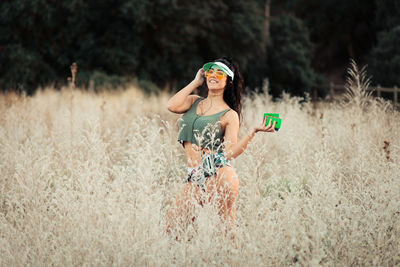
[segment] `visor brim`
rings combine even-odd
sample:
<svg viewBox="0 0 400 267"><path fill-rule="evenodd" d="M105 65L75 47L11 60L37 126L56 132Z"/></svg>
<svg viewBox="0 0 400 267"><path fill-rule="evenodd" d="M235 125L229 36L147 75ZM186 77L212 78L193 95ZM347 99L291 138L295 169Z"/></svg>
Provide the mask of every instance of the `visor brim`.
<svg viewBox="0 0 400 267"><path fill-rule="evenodd" d="M203 70L206 71L214 67L216 67L218 69L222 70L225 74L229 76L233 79L234 75L234 74L224 63L220 62L210 62L203 65Z"/></svg>

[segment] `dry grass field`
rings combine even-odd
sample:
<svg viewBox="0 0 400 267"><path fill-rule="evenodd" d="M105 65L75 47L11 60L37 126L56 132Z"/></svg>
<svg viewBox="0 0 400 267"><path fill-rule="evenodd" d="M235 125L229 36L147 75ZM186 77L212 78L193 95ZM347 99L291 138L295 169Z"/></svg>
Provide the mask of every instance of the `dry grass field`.
<svg viewBox="0 0 400 267"><path fill-rule="evenodd" d="M95 94L84 90L42 90L32 97L21 97L11 94L0 96L0 266L62 266L83 265L106 266L207 266L212 265L251 266L400 266L400 113L392 108L390 103L370 98L363 93L363 80L353 76L351 87L353 95L347 102L318 104L316 108L308 101L301 103L299 98L291 98L285 94L279 102L273 102L268 94L245 98L240 137L252 126L261 123L264 112L279 113L282 118L282 129L277 133L258 133L244 153L232 162L241 182L236 208L235 244L223 231L223 224L211 205L198 210L197 219L184 234L187 238L179 242L169 237L165 232L166 213L186 176L186 162L183 148L176 140L178 115L170 113L166 107L170 95L145 96L135 86L125 90Z"/></svg>

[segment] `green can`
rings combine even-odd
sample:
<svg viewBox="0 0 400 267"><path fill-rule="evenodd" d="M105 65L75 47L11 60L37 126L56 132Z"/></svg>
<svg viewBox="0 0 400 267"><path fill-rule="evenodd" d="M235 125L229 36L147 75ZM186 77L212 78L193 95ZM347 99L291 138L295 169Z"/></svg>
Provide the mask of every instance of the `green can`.
<svg viewBox="0 0 400 267"><path fill-rule="evenodd" d="M275 131L278 131L281 127L281 118L279 118L279 114L277 113L264 113L264 117L263 118L267 117L265 126L267 126L269 123L272 119L271 126L275 120Z"/></svg>

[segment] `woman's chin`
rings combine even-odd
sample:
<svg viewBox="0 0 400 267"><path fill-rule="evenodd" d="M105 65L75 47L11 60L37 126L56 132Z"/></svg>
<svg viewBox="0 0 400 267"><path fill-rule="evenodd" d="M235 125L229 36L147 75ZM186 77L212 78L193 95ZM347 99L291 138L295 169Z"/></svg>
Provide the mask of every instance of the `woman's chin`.
<svg viewBox="0 0 400 267"><path fill-rule="evenodd" d="M215 91L219 90L223 90L224 88L218 85L213 85L215 84L211 85L208 85L208 89L211 90Z"/></svg>

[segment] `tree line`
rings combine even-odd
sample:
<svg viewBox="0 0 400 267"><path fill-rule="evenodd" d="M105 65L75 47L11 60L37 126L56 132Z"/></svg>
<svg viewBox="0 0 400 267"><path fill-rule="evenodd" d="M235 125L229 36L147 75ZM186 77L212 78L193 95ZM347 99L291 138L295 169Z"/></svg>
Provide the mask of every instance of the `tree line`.
<svg viewBox="0 0 400 267"><path fill-rule="evenodd" d="M26 91L29 95L34 93L38 86L53 85L57 88L65 84L71 63L76 61L79 67L77 85L88 86L90 79L97 84L105 83L118 84L134 77L146 91L155 91L160 89L178 90L191 79L203 63L227 55L238 61L247 86L254 91L262 91L264 82L268 79L272 96L279 96L283 90L295 95L303 95L324 82L323 74L331 68L343 66L352 58L361 63L369 64L369 73L373 75L373 81L384 86L400 85L398 73L400 61L400 20L400 0L335 1L299 0L237 0L233 1L215 0L192 1L174 0L81 0L67 1L45 0L3 0L0 4L0 90ZM327 93L322 90L319 95Z"/></svg>

